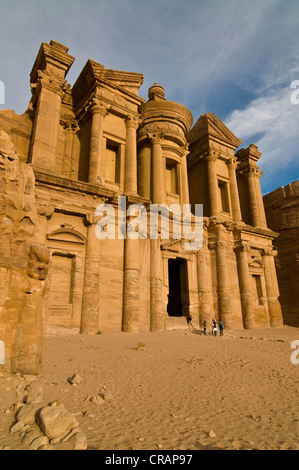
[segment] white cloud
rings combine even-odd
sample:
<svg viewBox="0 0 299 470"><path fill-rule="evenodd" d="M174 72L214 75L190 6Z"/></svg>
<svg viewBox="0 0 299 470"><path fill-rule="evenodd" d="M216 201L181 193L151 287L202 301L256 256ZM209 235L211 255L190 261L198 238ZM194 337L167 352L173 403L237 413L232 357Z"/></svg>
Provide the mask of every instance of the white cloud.
<svg viewBox="0 0 299 470"><path fill-rule="evenodd" d="M257 145L262 153L262 157L259 164L261 169L265 171L263 178L263 183L266 187L270 182L279 181L279 177L280 173L289 170L291 180L295 180L292 177L294 171L298 171L298 164L296 160L299 156L298 145L299 140L298 136L299 122L299 105L292 104L291 99L291 93L294 91L288 86L270 92L253 100L243 110L236 110L229 115L224 123L240 138L247 141L257 135L257 141L253 142Z"/></svg>

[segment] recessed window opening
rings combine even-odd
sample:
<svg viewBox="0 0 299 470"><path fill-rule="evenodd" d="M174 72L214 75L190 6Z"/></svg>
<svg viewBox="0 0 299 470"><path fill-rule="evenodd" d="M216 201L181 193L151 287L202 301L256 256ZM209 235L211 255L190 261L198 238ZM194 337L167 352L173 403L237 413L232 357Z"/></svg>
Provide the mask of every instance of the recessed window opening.
<svg viewBox="0 0 299 470"><path fill-rule="evenodd" d="M228 183L222 180L218 180L218 195L220 204L220 208L222 212L224 212L229 213L230 211L229 205L228 190Z"/></svg>
<svg viewBox="0 0 299 470"><path fill-rule="evenodd" d="M256 302L256 304L261 305L263 305L262 298L263 297L262 280L260 275L254 275L252 276L253 280L253 289L254 295Z"/></svg>
<svg viewBox="0 0 299 470"><path fill-rule="evenodd" d="M120 180L120 145L108 139L107 140L105 155L105 179L107 182L119 184Z"/></svg>
<svg viewBox="0 0 299 470"><path fill-rule="evenodd" d="M178 194L178 177L177 166L178 166L177 162L173 161L174 160L167 159L166 162L166 191L169 193L174 194Z"/></svg>

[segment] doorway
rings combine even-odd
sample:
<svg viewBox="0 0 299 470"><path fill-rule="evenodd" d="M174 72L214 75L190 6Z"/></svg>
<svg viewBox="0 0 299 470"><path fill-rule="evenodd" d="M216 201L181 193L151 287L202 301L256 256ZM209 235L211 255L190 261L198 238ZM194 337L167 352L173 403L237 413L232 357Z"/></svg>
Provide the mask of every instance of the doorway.
<svg viewBox="0 0 299 470"><path fill-rule="evenodd" d="M167 312L169 316L179 317L183 315L183 310L184 298L186 297L187 285L186 269L187 265L185 260L177 258L178 259L168 259L168 274L169 288L168 299Z"/></svg>

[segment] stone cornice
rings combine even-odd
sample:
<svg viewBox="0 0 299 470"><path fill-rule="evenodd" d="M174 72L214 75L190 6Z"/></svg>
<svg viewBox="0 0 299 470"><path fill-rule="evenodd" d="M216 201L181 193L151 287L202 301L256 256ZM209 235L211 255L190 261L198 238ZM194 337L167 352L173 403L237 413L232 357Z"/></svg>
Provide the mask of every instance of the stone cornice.
<svg viewBox="0 0 299 470"><path fill-rule="evenodd" d="M53 40L48 44L44 42L42 43L35 62L30 75L30 82L35 83L38 79L38 71L47 69L50 73L52 71L57 74L59 72L60 77L64 78L75 59L74 57L68 54L68 48L65 46Z"/></svg>
<svg viewBox="0 0 299 470"><path fill-rule="evenodd" d="M243 161L247 162L256 163L260 158L262 154L258 151L258 147L256 145L252 144L247 148L245 149L243 148L237 151L235 155L238 161L243 162Z"/></svg>
<svg viewBox="0 0 299 470"><path fill-rule="evenodd" d="M275 239L279 237L279 233L273 231L268 228L268 229L261 228L248 225L244 224L241 228L236 229L236 230L241 232L255 234L271 239Z"/></svg>
<svg viewBox="0 0 299 470"><path fill-rule="evenodd" d="M138 203L147 206L150 204L150 201L139 196L127 195L122 192L118 191L111 190L98 185L94 185L86 182L82 182L77 180L72 180L58 176L42 172L33 168L34 173L37 187L42 186L48 186L54 189L56 188L61 191L67 190L70 192L86 194L109 200L110 203L117 205L118 201L118 197L125 195L127 198L127 204L136 204Z"/></svg>
<svg viewBox="0 0 299 470"><path fill-rule="evenodd" d="M137 93L138 89L141 84L143 79L143 75L134 73L110 70L105 69L103 65L91 60L88 60L72 89L74 105L76 115L78 115L86 105L86 104L93 96L106 102L116 109L126 113L131 112L137 112L137 108L145 101Z"/></svg>
<svg viewBox="0 0 299 470"><path fill-rule="evenodd" d="M239 147L243 140L237 138L225 125L214 113L207 113L200 116L200 117L190 132L188 136L188 142L192 145L199 145L203 141L215 141L228 146L232 149Z"/></svg>

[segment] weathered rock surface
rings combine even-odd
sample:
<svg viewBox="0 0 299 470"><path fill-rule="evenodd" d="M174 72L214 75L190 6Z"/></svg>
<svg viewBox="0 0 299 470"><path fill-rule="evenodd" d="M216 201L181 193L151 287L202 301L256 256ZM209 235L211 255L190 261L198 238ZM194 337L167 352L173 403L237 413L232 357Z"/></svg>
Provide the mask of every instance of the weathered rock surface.
<svg viewBox="0 0 299 470"><path fill-rule="evenodd" d="M39 450L40 447L45 446L49 444L49 440L48 439L45 435L42 435L33 440L29 447L30 450Z"/></svg>
<svg viewBox="0 0 299 470"><path fill-rule="evenodd" d="M26 388L25 392L27 392L27 395L25 400L26 404L35 403L40 403L43 401L44 397L44 389L43 384L39 381L32 381Z"/></svg>
<svg viewBox="0 0 299 470"><path fill-rule="evenodd" d="M0 364L0 368L14 373L19 372L23 374L37 374L40 368L42 345L42 309L44 290L44 280L47 274L49 261L49 249L36 242L37 220L37 211L35 197L35 179L33 171L27 164L20 163L10 138L4 131L0 131L0 314L1 318L0 327L0 341L4 344L5 354L4 364Z"/></svg>
<svg viewBox="0 0 299 470"><path fill-rule="evenodd" d="M299 283L299 180L284 187L281 187L264 196L264 202L268 226L273 230L280 234L275 243L278 253L275 259L276 268L280 294L280 301L282 308L284 323L288 325L298 327L299 323L298 287Z"/></svg>
<svg viewBox="0 0 299 470"><path fill-rule="evenodd" d="M73 413L69 413L65 408L64 405L57 405L55 406L51 405L43 408L40 413L38 421L41 429L44 433L49 439L62 438L66 436L71 430L79 425Z"/></svg>
<svg viewBox="0 0 299 470"><path fill-rule="evenodd" d="M32 403L21 408L17 414L16 417L17 421L26 424L31 425L35 424L37 415L37 413L41 410L42 406L40 403Z"/></svg>
<svg viewBox="0 0 299 470"><path fill-rule="evenodd" d="M38 425L35 424L29 428L24 435L22 439L22 444L24 444L28 446L30 446L33 441L39 437L41 437L43 434L41 430Z"/></svg>
<svg viewBox="0 0 299 470"><path fill-rule="evenodd" d="M77 385L81 384L83 380L82 379L77 373L74 373L73 376L68 379L68 382L73 385Z"/></svg>
<svg viewBox="0 0 299 470"><path fill-rule="evenodd" d="M31 450L87 450L87 439L85 435L79 427L75 414L67 411L64 405L56 401L51 404L46 404L41 401L44 396L43 384L37 380L32 382L24 389L28 394L25 398L26 405L18 403L14 406L15 414L15 421L10 428L11 434L21 434L21 443L26 446Z"/></svg>

